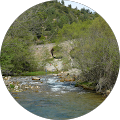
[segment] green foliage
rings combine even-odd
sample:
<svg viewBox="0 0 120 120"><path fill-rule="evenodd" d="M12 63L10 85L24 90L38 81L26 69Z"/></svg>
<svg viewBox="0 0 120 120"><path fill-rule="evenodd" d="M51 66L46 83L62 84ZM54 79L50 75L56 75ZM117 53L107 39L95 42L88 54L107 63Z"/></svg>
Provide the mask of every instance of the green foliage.
<svg viewBox="0 0 120 120"><path fill-rule="evenodd" d="M54 52L58 52L63 48L57 45L53 47L54 51Z"/></svg>
<svg viewBox="0 0 120 120"><path fill-rule="evenodd" d="M12 84L10 84L10 88L14 88L15 86Z"/></svg>
<svg viewBox="0 0 120 120"><path fill-rule="evenodd" d="M3 42L2 48L1 51L1 68L3 75L6 74L4 75L8 74L6 75L17 73L15 74L20 73L24 71L32 70L34 68L30 65L32 65L31 56L31 54L28 48L29 47L29 43L27 42L26 38L29 38L27 37L23 38L25 39L17 38L12 39L12 38L8 36L8 38L7 36Z"/></svg>
<svg viewBox="0 0 120 120"><path fill-rule="evenodd" d="M64 40L73 39L81 38L85 35L82 35L86 33L83 31L86 31L92 22L92 21L89 20L84 22L80 21L77 23L73 22L73 23L69 25L69 24L64 25L63 28L58 31L58 39L60 39L60 40L64 38Z"/></svg>
<svg viewBox="0 0 120 120"><path fill-rule="evenodd" d="M63 57L62 48L63 47L61 47L57 45L53 47L53 56L57 59L59 59Z"/></svg>
<svg viewBox="0 0 120 120"><path fill-rule="evenodd" d="M64 26L66 24L72 24L73 22L77 22L80 20L84 21L90 19L90 20L95 18L96 14L92 14L88 11L90 10L83 9L80 11L81 10L72 9L69 5L69 7L64 6L64 1L62 1L62 4L56 1L50 1L42 4L39 4L33 7L26 11L21 15L17 18L10 28L7 33L7 35L13 37L11 38L18 37L23 37L28 35L26 34L30 34L37 37L39 40L41 36L41 35L46 36L47 36L46 31L50 31L50 33L48 36L48 42L51 41L53 41L53 39L56 39L58 30ZM36 43L35 40L34 42Z"/></svg>
<svg viewBox="0 0 120 120"><path fill-rule="evenodd" d="M74 43L74 49L72 49L70 53L72 58L76 61L76 67L77 67L82 70L81 78L86 81L94 81L99 82L99 79L103 77L104 78L106 79L107 85L108 86L104 86L106 90L107 89L110 89L111 86L112 88L116 80L119 68L119 51L118 47L117 42L114 35L112 31L106 22L100 16L96 18L88 28L83 30L81 39L77 39ZM78 31L81 32L81 31L82 30Z"/></svg>
<svg viewBox="0 0 120 120"><path fill-rule="evenodd" d="M82 26L80 14L85 15L80 10L72 9L70 5L69 7L64 6L64 1L62 1L62 4L56 0L55 1L51 1L43 3L44 4L39 4L31 8L20 15L10 27L4 39L1 51L1 69L3 74L6 75L18 75L25 71L33 71L37 70L38 63L35 59L33 55L34 54L32 50L30 48L31 45L36 44L43 44L47 43L56 42L58 43L67 39L72 39L79 38L82 33L79 36L79 30L86 29L86 25ZM89 12L86 12L87 18L85 19L86 21L91 18L95 18L94 14L91 15ZM57 51L59 53L57 57L62 57L61 53ZM77 32L72 32L74 28ZM43 65L41 68L40 64L40 69L43 69ZM78 21L78 24L74 24L77 23Z"/></svg>
<svg viewBox="0 0 120 120"><path fill-rule="evenodd" d="M46 72L44 71L37 71L35 72L25 72L21 74L24 76L33 76L42 75L46 75ZM47 74L57 74L59 72L56 71L52 72L48 71Z"/></svg>
<svg viewBox="0 0 120 120"><path fill-rule="evenodd" d="M65 6L63 6L62 9L64 12L68 14L69 13L69 9Z"/></svg>
<svg viewBox="0 0 120 120"><path fill-rule="evenodd" d="M70 23L69 22L69 21L68 17L64 15L63 17L62 15L58 23L59 28L62 28L64 24Z"/></svg>
<svg viewBox="0 0 120 120"><path fill-rule="evenodd" d="M62 0L61 3L63 6L64 4L64 0Z"/></svg>

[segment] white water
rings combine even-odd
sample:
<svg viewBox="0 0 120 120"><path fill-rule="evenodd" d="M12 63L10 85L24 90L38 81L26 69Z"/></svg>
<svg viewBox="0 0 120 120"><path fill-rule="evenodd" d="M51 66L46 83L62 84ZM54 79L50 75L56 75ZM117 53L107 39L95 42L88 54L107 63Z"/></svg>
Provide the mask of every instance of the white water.
<svg viewBox="0 0 120 120"><path fill-rule="evenodd" d="M60 82L60 78L59 77L49 76L42 76L41 80L39 81L32 81L31 77L15 77L10 80L13 81L20 81L21 85L30 85L32 89L34 86L39 87L38 92L35 92L28 89L28 90L15 94L13 94L13 97L17 97L20 99L16 99L20 105L21 105L26 109L31 112L39 116L50 119L60 120L69 119L81 116L89 112L97 107L103 100L101 96L94 93L90 91L84 90L83 88L77 87L74 86L75 83L73 82Z"/></svg>

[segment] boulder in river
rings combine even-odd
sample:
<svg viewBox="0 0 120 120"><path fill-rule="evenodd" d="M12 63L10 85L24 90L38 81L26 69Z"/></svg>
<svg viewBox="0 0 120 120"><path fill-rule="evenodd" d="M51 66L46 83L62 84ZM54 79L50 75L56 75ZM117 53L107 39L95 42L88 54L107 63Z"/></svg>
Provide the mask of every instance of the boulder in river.
<svg viewBox="0 0 120 120"><path fill-rule="evenodd" d="M73 77L67 76L65 79L66 82L72 81L76 81L75 80Z"/></svg>
<svg viewBox="0 0 120 120"><path fill-rule="evenodd" d="M66 82L75 81L75 78L71 76L68 75L66 78L66 76L62 77L59 78L61 78L60 82L64 82L65 81Z"/></svg>
<svg viewBox="0 0 120 120"><path fill-rule="evenodd" d="M110 93L110 90L106 90L106 95L107 97Z"/></svg>
<svg viewBox="0 0 120 120"><path fill-rule="evenodd" d="M4 80L10 80L11 76L6 76L8 77L3 77Z"/></svg>
<svg viewBox="0 0 120 120"><path fill-rule="evenodd" d="M60 82L64 82L66 80L63 78L61 78Z"/></svg>
<svg viewBox="0 0 120 120"><path fill-rule="evenodd" d="M36 77L32 77L32 80L40 80L40 78Z"/></svg>

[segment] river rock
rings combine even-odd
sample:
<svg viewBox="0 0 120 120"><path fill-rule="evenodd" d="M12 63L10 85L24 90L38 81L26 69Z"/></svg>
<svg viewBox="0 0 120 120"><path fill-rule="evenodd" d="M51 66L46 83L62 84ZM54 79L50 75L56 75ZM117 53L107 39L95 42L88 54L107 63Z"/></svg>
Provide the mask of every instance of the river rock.
<svg viewBox="0 0 120 120"><path fill-rule="evenodd" d="M54 76L58 76L58 74L51 74Z"/></svg>
<svg viewBox="0 0 120 120"><path fill-rule="evenodd" d="M70 76L64 77L66 76L62 77L59 78L61 78L60 82L62 82L67 81L65 82L75 81L75 78L74 78Z"/></svg>
<svg viewBox="0 0 120 120"><path fill-rule="evenodd" d="M3 77L4 80L10 80L11 76L7 76L9 77Z"/></svg>
<svg viewBox="0 0 120 120"><path fill-rule="evenodd" d="M61 78L60 82L64 82L65 81L64 78Z"/></svg>
<svg viewBox="0 0 120 120"><path fill-rule="evenodd" d="M108 96L110 94L110 90L106 90L106 95Z"/></svg>
<svg viewBox="0 0 120 120"><path fill-rule="evenodd" d="M40 78L36 77L32 77L32 80L40 80Z"/></svg>
<svg viewBox="0 0 120 120"><path fill-rule="evenodd" d="M75 79L69 76L65 78L66 83L67 82L71 81L75 81Z"/></svg>

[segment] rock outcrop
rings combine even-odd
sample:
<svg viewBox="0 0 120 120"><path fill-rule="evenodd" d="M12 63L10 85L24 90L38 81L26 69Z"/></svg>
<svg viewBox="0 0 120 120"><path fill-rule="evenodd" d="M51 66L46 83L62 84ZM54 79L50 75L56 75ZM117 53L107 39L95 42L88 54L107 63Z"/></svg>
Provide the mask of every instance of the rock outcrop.
<svg viewBox="0 0 120 120"><path fill-rule="evenodd" d="M66 75L68 76L63 75L65 76L60 76L61 79L60 82L70 82L75 81L75 76L73 75L74 76Z"/></svg>
<svg viewBox="0 0 120 120"><path fill-rule="evenodd" d="M51 63L47 63L45 67L46 70L47 68L47 71L52 71L50 72L56 71L60 71L63 67L62 60L58 59L54 59Z"/></svg>
<svg viewBox="0 0 120 120"><path fill-rule="evenodd" d="M109 95L111 91L110 90L106 90L106 93L105 93L107 97Z"/></svg>

